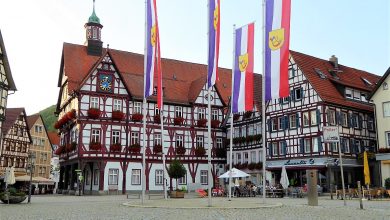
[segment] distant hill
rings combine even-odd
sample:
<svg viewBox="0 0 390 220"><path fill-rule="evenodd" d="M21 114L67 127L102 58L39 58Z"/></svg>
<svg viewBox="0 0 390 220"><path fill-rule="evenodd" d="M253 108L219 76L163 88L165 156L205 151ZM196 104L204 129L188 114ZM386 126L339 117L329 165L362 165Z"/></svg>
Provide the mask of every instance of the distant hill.
<svg viewBox="0 0 390 220"><path fill-rule="evenodd" d="M45 109L40 111L39 113L40 113L45 124L47 131L56 131L55 127L54 129L54 124L58 119L58 117L54 115L54 113L56 109L56 105L53 105Z"/></svg>

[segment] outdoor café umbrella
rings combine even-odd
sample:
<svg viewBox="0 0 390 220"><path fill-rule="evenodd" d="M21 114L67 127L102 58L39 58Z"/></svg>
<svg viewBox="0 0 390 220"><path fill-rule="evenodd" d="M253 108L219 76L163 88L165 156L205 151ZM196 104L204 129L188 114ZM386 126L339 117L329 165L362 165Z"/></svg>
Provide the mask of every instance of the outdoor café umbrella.
<svg viewBox="0 0 390 220"><path fill-rule="evenodd" d="M287 189L289 185L289 181L288 176L286 171L286 167L284 166L283 165L282 170L281 176L280 183L284 189Z"/></svg>
<svg viewBox="0 0 390 220"><path fill-rule="evenodd" d="M8 185L12 185L16 182L15 177L14 171L14 167L10 167L12 168L6 168L5 180L4 180L7 186Z"/></svg>
<svg viewBox="0 0 390 220"><path fill-rule="evenodd" d="M242 171L235 168L232 168L231 170L231 176L232 178L247 177L250 175ZM229 178L229 173L230 171L228 171L218 177L219 178Z"/></svg>
<svg viewBox="0 0 390 220"><path fill-rule="evenodd" d="M367 152L365 150L364 153L364 175L365 185L370 185L370 173L369 169L368 162Z"/></svg>

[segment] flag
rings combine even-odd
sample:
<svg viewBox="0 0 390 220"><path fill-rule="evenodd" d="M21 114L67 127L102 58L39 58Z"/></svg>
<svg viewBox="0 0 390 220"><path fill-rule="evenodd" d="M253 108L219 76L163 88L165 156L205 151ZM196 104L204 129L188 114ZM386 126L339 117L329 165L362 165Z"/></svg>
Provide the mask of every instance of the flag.
<svg viewBox="0 0 390 220"><path fill-rule="evenodd" d="M209 27L208 36L209 40L208 57L208 88L212 87L216 82L218 78L218 67L219 53L220 31L220 0L209 0Z"/></svg>
<svg viewBox="0 0 390 220"><path fill-rule="evenodd" d="M254 56L254 23L252 23L235 30L235 48L233 72L232 76L233 78L233 95L232 93L233 100L232 109L232 113L247 111L253 111L253 78Z"/></svg>
<svg viewBox="0 0 390 220"><path fill-rule="evenodd" d="M367 152L365 150L364 153L364 179L365 185L370 185L370 173L369 169L368 160Z"/></svg>
<svg viewBox="0 0 390 220"><path fill-rule="evenodd" d="M275 99L289 96L289 78L288 74L289 54L290 17L291 0L266 0L266 17L265 43L265 100Z"/></svg>
<svg viewBox="0 0 390 220"><path fill-rule="evenodd" d="M152 95L153 95L154 85L154 79L157 74L157 100L158 108L162 109L161 108L162 104L162 81L161 60L160 51L159 32L157 15L156 0L147 0L146 11L146 48L144 60L144 68L145 72L144 79L144 99Z"/></svg>

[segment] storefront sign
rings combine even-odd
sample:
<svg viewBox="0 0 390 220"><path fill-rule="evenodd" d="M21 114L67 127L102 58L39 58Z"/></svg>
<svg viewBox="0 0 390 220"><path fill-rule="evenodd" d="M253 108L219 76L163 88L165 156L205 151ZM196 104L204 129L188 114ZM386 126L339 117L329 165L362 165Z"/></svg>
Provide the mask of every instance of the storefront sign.
<svg viewBox="0 0 390 220"><path fill-rule="evenodd" d="M338 127L336 126L325 126L324 125L323 130L324 143L336 143L340 141Z"/></svg>
<svg viewBox="0 0 390 220"><path fill-rule="evenodd" d="M289 160L284 163L284 165L288 166L295 165L313 165L315 163L314 159L310 159L308 160L297 160L293 161Z"/></svg>

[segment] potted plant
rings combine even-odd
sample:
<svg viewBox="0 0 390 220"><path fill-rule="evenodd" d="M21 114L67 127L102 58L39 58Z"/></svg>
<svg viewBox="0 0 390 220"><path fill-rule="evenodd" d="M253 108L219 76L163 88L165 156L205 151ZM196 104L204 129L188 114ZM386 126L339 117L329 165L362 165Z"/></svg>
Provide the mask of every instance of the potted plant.
<svg viewBox="0 0 390 220"><path fill-rule="evenodd" d="M184 123L184 118L180 117L176 117L175 119L174 117L174 124L177 125L182 125L183 121Z"/></svg>
<svg viewBox="0 0 390 220"><path fill-rule="evenodd" d="M122 120L124 117L124 113L122 111L116 110L112 112L112 119L115 120Z"/></svg>
<svg viewBox="0 0 390 220"><path fill-rule="evenodd" d="M160 114L156 114L155 116L154 114L153 120L154 118L154 123L156 123L160 124L161 120L160 119Z"/></svg>
<svg viewBox="0 0 390 220"><path fill-rule="evenodd" d="M110 147L110 151L113 152L121 152L121 144L117 143L113 144L111 144Z"/></svg>
<svg viewBox="0 0 390 220"><path fill-rule="evenodd" d="M215 120L211 120L211 127L214 128L218 128L220 124L220 121L218 120L213 119Z"/></svg>
<svg viewBox="0 0 390 220"><path fill-rule="evenodd" d="M390 190L390 177L385 179L385 183L384 184L386 189L389 190Z"/></svg>
<svg viewBox="0 0 390 220"><path fill-rule="evenodd" d="M72 110L66 113L66 118L67 116L68 120L71 120L76 118L76 111L77 110L73 109Z"/></svg>
<svg viewBox="0 0 390 220"><path fill-rule="evenodd" d="M141 122L143 117L144 116L140 113L134 113L132 116L132 120L135 122Z"/></svg>
<svg viewBox="0 0 390 220"><path fill-rule="evenodd" d="M153 148L154 155L155 154L161 154L162 152L162 145L158 144L155 144Z"/></svg>
<svg viewBox="0 0 390 220"><path fill-rule="evenodd" d="M207 121L207 119L199 119L197 122L197 126L200 127L206 127Z"/></svg>
<svg viewBox="0 0 390 220"><path fill-rule="evenodd" d="M379 148L378 151L378 153L390 153L390 148Z"/></svg>
<svg viewBox="0 0 390 220"><path fill-rule="evenodd" d="M178 146L176 149L176 154L179 155L184 155L186 151L186 148L182 146Z"/></svg>
<svg viewBox="0 0 390 220"><path fill-rule="evenodd" d="M263 166L262 162L259 162L255 164L255 169L259 169L258 170L262 169L262 164Z"/></svg>
<svg viewBox="0 0 390 220"><path fill-rule="evenodd" d="M72 143L68 143L66 146L66 152L70 152L76 150L77 144L76 142L70 142Z"/></svg>
<svg viewBox="0 0 390 220"><path fill-rule="evenodd" d="M0 193L0 199L3 203L7 203L14 204L23 202L27 197L27 196L24 192L16 190L15 188L11 187L7 189L9 190L8 191Z"/></svg>
<svg viewBox="0 0 390 220"><path fill-rule="evenodd" d="M203 146L199 146L195 148L195 154L197 157L201 157L205 155L206 153L206 151L204 147Z"/></svg>
<svg viewBox="0 0 390 220"><path fill-rule="evenodd" d="M128 147L128 151L134 154L140 154L141 150L141 148L140 144L136 143L134 144L133 144Z"/></svg>
<svg viewBox="0 0 390 220"><path fill-rule="evenodd" d="M171 191L170 196L171 194L171 198L184 198L184 192L178 189L178 183L177 179L180 178L184 177L186 173L186 170L184 166L179 160L176 159L175 158L169 166L168 170L168 174L170 178L176 179L176 191Z"/></svg>
<svg viewBox="0 0 390 220"><path fill-rule="evenodd" d="M251 118L253 114L253 112L251 111L246 111L244 114L244 118L247 119Z"/></svg>
<svg viewBox="0 0 390 220"><path fill-rule="evenodd" d="M240 119L240 115L238 114L234 114L233 117L233 121L236 121Z"/></svg>
<svg viewBox="0 0 390 220"><path fill-rule="evenodd" d="M91 150L97 151L101 149L101 147L102 147L100 142L96 142L92 141L91 143L90 141L89 148Z"/></svg>
<svg viewBox="0 0 390 220"><path fill-rule="evenodd" d="M91 108L86 112L88 113L88 117L92 119L98 119L100 116L100 109L96 108Z"/></svg>
<svg viewBox="0 0 390 220"><path fill-rule="evenodd" d="M64 153L65 147L64 146L60 146L55 150L54 154L59 155L63 153Z"/></svg>
<svg viewBox="0 0 390 220"><path fill-rule="evenodd" d="M249 170L254 170L256 166L256 163L252 162L253 163L249 163L247 167Z"/></svg>

